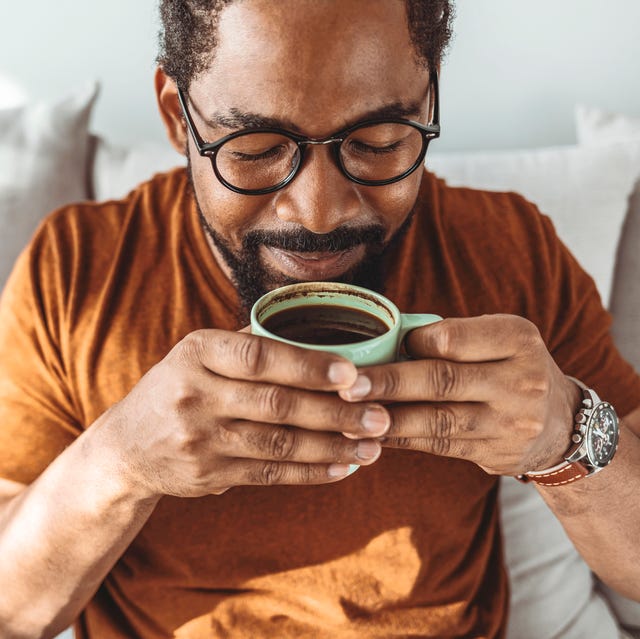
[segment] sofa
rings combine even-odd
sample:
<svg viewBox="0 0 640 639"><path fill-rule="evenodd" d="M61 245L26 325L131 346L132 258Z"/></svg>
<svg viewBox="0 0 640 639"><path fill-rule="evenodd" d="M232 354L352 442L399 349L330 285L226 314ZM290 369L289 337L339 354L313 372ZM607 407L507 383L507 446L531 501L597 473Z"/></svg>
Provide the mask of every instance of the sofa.
<svg viewBox="0 0 640 639"><path fill-rule="evenodd" d="M577 144L571 146L498 152L439 154L434 143L427 158L427 166L451 184L520 192L551 217L561 238L593 277L604 302L612 313L614 338L627 359L640 371L640 123L640 119L602 112L596 108L581 107L576 110ZM117 198L154 173L185 162L167 145L150 144L127 148L91 133L91 111L97 99L97 88L91 84L53 102L25 105L0 111L0 290L5 282L14 261L43 217L50 211L73 200ZM608 639L616 637L640 637L640 603L631 602L610 591L594 578L534 488L502 477L500 498L506 560L511 582L511 605L508 639Z"/></svg>

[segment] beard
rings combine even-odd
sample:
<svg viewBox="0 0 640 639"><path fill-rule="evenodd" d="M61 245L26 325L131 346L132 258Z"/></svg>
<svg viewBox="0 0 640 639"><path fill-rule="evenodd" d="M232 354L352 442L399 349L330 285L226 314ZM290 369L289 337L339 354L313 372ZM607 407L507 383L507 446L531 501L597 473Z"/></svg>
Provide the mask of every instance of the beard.
<svg viewBox="0 0 640 639"><path fill-rule="evenodd" d="M382 225L375 224L358 227L341 226L325 234L316 234L303 227L286 231L252 230L243 237L241 249L234 251L229 244L211 225L202 211L192 179L191 168L189 164L188 173L202 228L217 249L231 272L233 283L237 291L241 306L239 320L241 324L247 323L252 306L261 296L278 287L303 282L289 277L262 263L259 256L261 247L269 247L292 252L341 252L363 245L366 253L359 263L339 276L328 280L361 286L384 294L385 266L389 256L397 247L410 228L416 209L411 210L402 224L389 240L384 241L386 230Z"/></svg>

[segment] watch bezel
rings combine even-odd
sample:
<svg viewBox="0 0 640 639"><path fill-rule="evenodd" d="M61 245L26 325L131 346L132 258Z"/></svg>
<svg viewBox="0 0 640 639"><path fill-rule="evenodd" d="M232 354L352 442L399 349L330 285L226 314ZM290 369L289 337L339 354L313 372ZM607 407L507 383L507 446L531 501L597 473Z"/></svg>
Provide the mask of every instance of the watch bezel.
<svg viewBox="0 0 640 639"><path fill-rule="evenodd" d="M619 421L615 410L610 403L601 401L594 406L589 412L588 420L586 424L586 431L584 439L587 459L594 468L600 469L605 467L610 463L614 456L617 448L619 436ZM595 452L594 443L596 436L594 430L596 421L599 417L605 411L609 413L613 419L614 423L613 432L613 441L606 459L601 461L598 458Z"/></svg>

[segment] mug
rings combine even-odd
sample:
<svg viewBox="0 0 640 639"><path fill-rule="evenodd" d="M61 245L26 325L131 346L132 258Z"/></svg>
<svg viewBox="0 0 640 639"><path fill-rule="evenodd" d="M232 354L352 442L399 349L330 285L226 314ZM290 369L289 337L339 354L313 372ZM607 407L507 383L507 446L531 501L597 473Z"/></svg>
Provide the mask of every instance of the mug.
<svg viewBox="0 0 640 639"><path fill-rule="evenodd" d="M442 320L440 316L433 314L404 314L388 299L382 295L362 287L334 282L305 282L278 288L262 296L254 305L251 312L251 333L309 349L335 353L350 360L358 367L392 362L401 359L401 348L406 334L413 329Z"/></svg>

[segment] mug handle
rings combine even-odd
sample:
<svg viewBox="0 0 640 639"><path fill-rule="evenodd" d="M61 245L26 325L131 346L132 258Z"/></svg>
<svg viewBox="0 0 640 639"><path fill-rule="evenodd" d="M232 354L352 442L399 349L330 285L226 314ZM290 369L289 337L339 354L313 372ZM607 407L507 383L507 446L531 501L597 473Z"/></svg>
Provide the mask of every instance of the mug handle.
<svg viewBox="0 0 640 639"><path fill-rule="evenodd" d="M401 355L401 351L404 340L409 331L434 323L443 319L441 316L434 314L423 314L401 313L400 318L400 327L397 351L396 354L396 361L404 361L412 359L404 355Z"/></svg>

